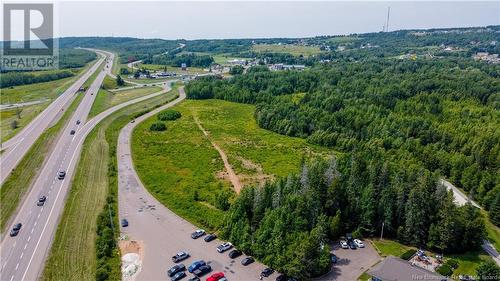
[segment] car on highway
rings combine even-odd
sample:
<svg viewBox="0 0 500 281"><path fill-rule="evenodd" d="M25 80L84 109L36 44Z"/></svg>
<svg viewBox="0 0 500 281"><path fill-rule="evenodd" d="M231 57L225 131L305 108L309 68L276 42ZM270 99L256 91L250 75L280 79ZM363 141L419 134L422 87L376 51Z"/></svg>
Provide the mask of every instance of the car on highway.
<svg viewBox="0 0 500 281"><path fill-rule="evenodd" d="M224 273L222 272L217 272L211 275L211 276L207 278L207 281L217 281L225 277Z"/></svg>
<svg viewBox="0 0 500 281"><path fill-rule="evenodd" d="M171 277L171 281L177 281L182 279L182 278L186 277L186 273L183 271L179 271L181 272L177 272L174 276Z"/></svg>
<svg viewBox="0 0 500 281"><path fill-rule="evenodd" d="M208 235L204 238L205 243L206 242L210 242L216 239L217 238L216 234L213 233Z"/></svg>
<svg viewBox="0 0 500 281"><path fill-rule="evenodd" d="M46 196L43 196L39 197L39 198L37 202L37 206L43 206L46 200Z"/></svg>
<svg viewBox="0 0 500 281"><path fill-rule="evenodd" d="M167 271L167 274L170 278L179 272L186 270L186 269L184 264L177 264L173 266Z"/></svg>
<svg viewBox="0 0 500 281"><path fill-rule="evenodd" d="M261 272L260 276L265 277L269 277L274 271L274 270L270 268L266 268Z"/></svg>
<svg viewBox="0 0 500 281"><path fill-rule="evenodd" d="M122 219L121 222L121 226L124 227L128 227L129 224L127 219Z"/></svg>
<svg viewBox="0 0 500 281"><path fill-rule="evenodd" d="M70 133L70 135L74 135L75 134L75 130L71 130Z"/></svg>
<svg viewBox="0 0 500 281"><path fill-rule="evenodd" d="M177 263L190 257L189 253L182 251L180 253L179 251L176 255L172 256L172 261L176 263Z"/></svg>
<svg viewBox="0 0 500 281"><path fill-rule="evenodd" d="M220 253L222 253L232 248L234 246L229 242L225 242L217 247L217 251Z"/></svg>
<svg viewBox="0 0 500 281"><path fill-rule="evenodd" d="M66 172L64 171L59 171L58 174L58 176L57 174L59 180L63 180L65 178Z"/></svg>
<svg viewBox="0 0 500 281"><path fill-rule="evenodd" d="M210 265L205 265L200 267L192 273L194 274L194 275L198 277L200 277L212 271L212 269Z"/></svg>
<svg viewBox="0 0 500 281"><path fill-rule="evenodd" d="M234 259L242 255L242 251L240 250L235 249L231 251L228 256L232 259Z"/></svg>
<svg viewBox="0 0 500 281"><path fill-rule="evenodd" d="M365 247L363 242L362 241L358 239L354 239L354 244L359 248L363 248Z"/></svg>
<svg viewBox="0 0 500 281"><path fill-rule="evenodd" d="M22 224L20 223L16 223L18 224L14 225L10 233L11 238L12 237L17 236L22 226Z"/></svg>
<svg viewBox="0 0 500 281"><path fill-rule="evenodd" d="M77 120L76 123L78 125L82 122L79 120Z"/></svg>
<svg viewBox="0 0 500 281"><path fill-rule="evenodd" d="M205 261L201 260L197 260L192 263L191 264L188 268L188 270L191 274L192 273L196 270L202 266L206 265Z"/></svg>
<svg viewBox="0 0 500 281"><path fill-rule="evenodd" d="M196 230L195 232L191 233L191 237L192 239L196 239L206 234L205 230L201 229Z"/></svg>
<svg viewBox="0 0 500 281"><path fill-rule="evenodd" d="M248 257L244 258L241 262L242 265L246 266L254 262L255 261L253 257Z"/></svg>

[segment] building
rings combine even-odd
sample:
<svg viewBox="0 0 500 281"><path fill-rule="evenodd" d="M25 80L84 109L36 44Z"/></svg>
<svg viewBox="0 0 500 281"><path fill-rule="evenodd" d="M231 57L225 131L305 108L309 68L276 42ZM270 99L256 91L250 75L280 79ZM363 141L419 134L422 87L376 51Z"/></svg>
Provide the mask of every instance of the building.
<svg viewBox="0 0 500 281"><path fill-rule="evenodd" d="M389 256L382 261L367 272L367 274L371 276L371 280L376 281L398 281L421 280L427 280L446 281L451 280L446 277L442 276L441 275L416 266L412 265L408 262L400 258L392 256Z"/></svg>
<svg viewBox="0 0 500 281"><path fill-rule="evenodd" d="M187 67L186 63L182 63L181 66L181 70L185 71L186 69L187 71Z"/></svg>

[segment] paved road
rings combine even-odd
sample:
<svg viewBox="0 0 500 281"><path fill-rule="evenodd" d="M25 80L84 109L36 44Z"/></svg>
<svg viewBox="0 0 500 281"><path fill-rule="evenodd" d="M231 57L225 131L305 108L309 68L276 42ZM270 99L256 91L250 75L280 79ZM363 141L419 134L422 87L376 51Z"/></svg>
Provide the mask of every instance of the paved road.
<svg viewBox="0 0 500 281"><path fill-rule="evenodd" d="M86 72L62 94L56 99L43 111L36 117L24 128L12 138L3 143L1 148L4 150L0 157L0 184L3 184L5 180L11 172L17 165L31 147L43 132L52 124L55 119L60 117L65 110L75 98L75 94L84 83L98 68L103 61L105 53L100 51L96 51L103 56Z"/></svg>
<svg viewBox="0 0 500 281"><path fill-rule="evenodd" d="M108 109L86 122L86 118L96 95L86 94L82 101L67 125L45 164L15 218L14 223L20 222L24 225L17 237L4 236L0 246L1 254L0 280L36 280L43 270L45 259L48 253L63 210L65 201L85 138L98 123L114 112L127 106L166 93L166 89L159 92L128 101ZM96 93L108 71L102 71L88 90ZM37 199L43 195L47 196L47 201L43 207L36 206ZM57 180L56 173L61 170L65 170L67 174L65 180ZM76 130L75 135L70 135L70 130ZM81 125L76 125L77 120L81 120ZM112 59L107 63L112 66Z"/></svg>
<svg viewBox="0 0 500 281"><path fill-rule="evenodd" d="M472 200L465 194L451 183L443 179L440 179L440 184L441 184L453 192L454 200L456 205L462 206L468 202L469 202L474 206L482 210L482 207L478 204ZM482 245L483 250L491 256L498 266L500 266L500 254L494 246L489 240L485 239Z"/></svg>
<svg viewBox="0 0 500 281"><path fill-rule="evenodd" d="M186 266L196 259L202 259L210 263L215 271L224 271L229 280L258 280L260 272L265 266L257 262L246 267L240 264L243 257L231 260L226 253L220 255L215 248L222 242L218 240L207 243L201 238L196 240L190 239L190 233L194 231L196 227L175 214L160 203L145 189L133 167L130 144L131 134L136 125L166 108L173 106L186 97L182 87L178 99L136 119L134 123L129 123L121 130L118 141L117 155L118 159L119 197L119 213L120 219L125 218L129 221L129 226L121 229L122 233L127 235L131 240L141 241L144 246L143 253L142 269L134 279L139 280L167 280L166 272L172 264L171 256L181 250L188 251L192 257L183 262ZM154 210L145 206L154 205ZM275 274L267 280L274 280Z"/></svg>
<svg viewBox="0 0 500 281"><path fill-rule="evenodd" d="M0 110L14 109L18 107L22 107L34 105L42 103L49 101L49 99L43 99L41 100L33 101L21 103L5 104L0 104Z"/></svg>

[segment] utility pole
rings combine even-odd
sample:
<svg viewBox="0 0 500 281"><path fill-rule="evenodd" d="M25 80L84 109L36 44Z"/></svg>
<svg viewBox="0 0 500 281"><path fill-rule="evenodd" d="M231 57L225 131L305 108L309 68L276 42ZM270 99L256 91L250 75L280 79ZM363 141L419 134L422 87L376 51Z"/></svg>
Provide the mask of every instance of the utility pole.
<svg viewBox="0 0 500 281"><path fill-rule="evenodd" d="M386 30L384 31L388 32L389 28L390 11L390 6L389 5L387 13L387 17L385 27Z"/></svg>
<svg viewBox="0 0 500 281"><path fill-rule="evenodd" d="M385 223L383 221L382 226L380 238L380 240L383 240L383 235L384 227Z"/></svg>

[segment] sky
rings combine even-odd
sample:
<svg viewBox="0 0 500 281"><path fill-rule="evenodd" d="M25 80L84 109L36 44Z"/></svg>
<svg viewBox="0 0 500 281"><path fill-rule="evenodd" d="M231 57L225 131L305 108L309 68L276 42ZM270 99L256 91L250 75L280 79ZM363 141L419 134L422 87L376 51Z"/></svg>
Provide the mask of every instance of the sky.
<svg viewBox="0 0 500 281"><path fill-rule="evenodd" d="M437 2L412 1L394 2L370 1L366 2L358 1L341 2L337 1L320 2L316 1L271 2L267 1L254 1L250 2L236 1L217 2L209 1L188 2L156 1L152 2L138 1L123 2L119 1L108 2L98 1L89 2L63 1L57 3L57 30L56 37L79 36L125 36L141 38L182 39L258 38L283 37L309 37L323 35L338 35L381 31L386 20L388 6L390 10L389 30L481 26L500 24L500 1L478 2L455 1Z"/></svg>

